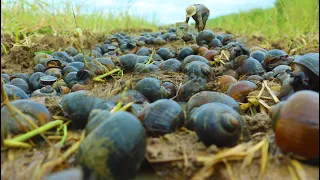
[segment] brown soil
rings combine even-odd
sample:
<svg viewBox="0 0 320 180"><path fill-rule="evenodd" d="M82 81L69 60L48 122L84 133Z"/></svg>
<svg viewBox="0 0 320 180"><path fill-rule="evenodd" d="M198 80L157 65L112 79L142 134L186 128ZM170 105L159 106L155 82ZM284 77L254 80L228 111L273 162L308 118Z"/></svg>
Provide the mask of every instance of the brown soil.
<svg viewBox="0 0 320 180"><path fill-rule="evenodd" d="M204 165L196 160L198 156L210 157L222 151L224 148L219 148L214 145L207 147L199 140L195 132L182 128L176 132L159 137L148 137L147 142L146 165L142 167L141 172L138 173L137 179L189 179L195 175ZM65 144L60 153L57 149L51 150L46 142L36 142L37 146L31 149L11 149L1 153L1 179L32 179L40 169L41 165L50 160L56 159L80 138L80 132L76 131L68 131L68 137ZM11 38L7 36L3 36L2 42L7 46L8 54L1 54L1 72L11 74L20 72L33 73L33 66L32 62L35 52L43 50L59 51L70 45L75 45L75 37L55 36L36 37L32 38L22 46L14 46ZM271 149L276 146L272 139L274 135L271 126L271 121L268 115L259 111L256 106L258 113L252 114L248 113L242 116L245 127L242 137L238 144L250 142L254 145L267 136L270 138L268 161L264 179L292 179L288 169L288 160L285 158L275 159ZM136 83L144 77L157 77L161 82L168 81L173 82L177 89L184 80L184 73L166 73L159 71L159 72L147 74L129 73L125 73L122 80L117 80L109 79L104 83L94 83L93 88L89 90L89 94L101 98L108 98L119 93L124 89L126 82L130 80L131 88L134 88ZM260 171L261 157L261 152L260 150L255 153L254 159L250 166L241 171L243 159L235 161L229 161L232 171L233 176L237 179L258 179ZM61 98L30 98L45 105L53 115L63 115L61 108L59 105ZM214 172L206 179L231 179L226 167L223 163L219 163L214 166ZM74 154L65 161L59 164L54 168L44 173L46 175L68 169L75 166ZM307 175L307 179L319 179L319 167L301 163L304 171ZM207 83L208 90L215 91L219 91L215 77L222 75L225 70L222 66L213 68L215 76L212 80ZM158 49L164 46L177 51L184 47L194 43L194 42L183 43L183 41L176 41L160 46L147 46L151 48ZM85 47L90 47L94 44L103 42L103 36L95 37L91 35L87 32L84 38ZM257 45L263 41L263 37L254 37L247 40L249 47ZM258 89L248 94L251 96L256 96L262 87L258 83ZM268 86L272 88L280 84L277 82L268 81ZM263 99L270 106L276 103L271 99ZM265 89L261 96L268 97L272 97L266 89ZM58 146L60 140L50 140ZM310 52L318 52L318 49L310 48Z"/></svg>

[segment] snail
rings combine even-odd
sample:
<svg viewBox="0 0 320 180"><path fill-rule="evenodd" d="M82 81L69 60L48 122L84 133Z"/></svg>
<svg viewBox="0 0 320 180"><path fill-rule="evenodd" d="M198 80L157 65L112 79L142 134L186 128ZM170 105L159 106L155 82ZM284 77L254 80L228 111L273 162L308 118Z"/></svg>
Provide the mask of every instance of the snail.
<svg viewBox="0 0 320 180"><path fill-rule="evenodd" d="M146 146L146 131L138 119L133 115L127 112L120 111L115 113L108 117L105 117L101 123L92 131L88 135L81 143L78 151L76 155L76 162L79 163L84 171L84 179L134 179L135 176L145 158Z"/></svg>
<svg viewBox="0 0 320 180"><path fill-rule="evenodd" d="M208 146L214 144L219 147L226 146L234 146L237 142L240 137L242 130L242 123L240 115L233 109L228 105L217 102L212 103L204 104L194 111L192 113L189 120L194 122L194 128L196 133L204 144Z"/></svg>
<svg viewBox="0 0 320 180"><path fill-rule="evenodd" d="M280 104L273 106L270 112L270 116L273 121L273 127L275 135L275 142L284 153L293 153L297 158L306 160L311 159L319 159L319 93L313 91L307 90L302 90L293 94L284 102L280 102Z"/></svg>

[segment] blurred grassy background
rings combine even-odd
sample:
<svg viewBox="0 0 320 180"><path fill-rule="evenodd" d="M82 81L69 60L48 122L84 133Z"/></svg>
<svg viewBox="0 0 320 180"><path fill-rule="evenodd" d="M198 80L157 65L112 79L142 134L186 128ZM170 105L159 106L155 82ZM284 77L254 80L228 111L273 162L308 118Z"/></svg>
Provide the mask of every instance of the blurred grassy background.
<svg viewBox="0 0 320 180"><path fill-rule="evenodd" d="M266 41L280 42L285 40L287 44L281 48L293 48L289 43L301 43L304 47L310 43L319 43L319 0L276 0L275 7L266 9L253 9L247 12L241 12L236 14L232 14L208 20L207 25L208 28L221 28L230 32L238 36L263 36Z"/></svg>
<svg viewBox="0 0 320 180"><path fill-rule="evenodd" d="M130 8L130 0L128 0L127 8L123 9L116 9L107 14L97 10L90 11L86 11L85 6L78 3L75 5L66 0L58 7L53 7L43 0L10 0L5 1L1 0L1 34L8 33L17 40L22 37L32 34L53 34L53 35L74 33L76 26L73 15L74 10L78 26L84 30L88 30L93 34L104 34L121 29L137 31L143 29L149 29L155 31L160 29L155 22L147 22L143 17L133 16L129 14ZM230 32L238 36L263 36L264 41L266 42L287 40L287 44L280 48L290 49L298 46L290 46L298 40L301 48L310 43L319 42L319 0L277 0L274 8L266 9L254 9L248 12L242 12L235 14L228 15L208 20L206 28L211 29L221 28ZM113 12L118 12L117 17Z"/></svg>

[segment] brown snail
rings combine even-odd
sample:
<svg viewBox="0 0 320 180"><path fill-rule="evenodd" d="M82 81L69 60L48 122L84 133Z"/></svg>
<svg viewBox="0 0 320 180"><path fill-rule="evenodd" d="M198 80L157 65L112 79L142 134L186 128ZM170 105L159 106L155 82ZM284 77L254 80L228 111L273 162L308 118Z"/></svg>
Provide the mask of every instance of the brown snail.
<svg viewBox="0 0 320 180"><path fill-rule="evenodd" d="M283 152L288 153L293 153L296 157L304 159L314 159L319 158L319 93L313 91L307 90L303 90L295 93L287 99L285 103L283 101L281 104L273 106L270 116L272 118L274 126L275 138L276 143Z"/></svg>

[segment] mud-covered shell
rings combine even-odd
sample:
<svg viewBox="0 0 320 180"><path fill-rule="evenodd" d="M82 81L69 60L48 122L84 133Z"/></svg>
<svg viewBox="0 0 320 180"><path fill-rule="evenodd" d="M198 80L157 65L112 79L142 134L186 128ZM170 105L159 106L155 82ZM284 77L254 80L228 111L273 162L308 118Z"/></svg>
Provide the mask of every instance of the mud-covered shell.
<svg viewBox="0 0 320 180"><path fill-rule="evenodd" d="M159 67L164 71L169 72L180 72L181 70L181 65L182 63L178 60L174 58L170 58L172 59L169 59L161 63Z"/></svg>
<svg viewBox="0 0 320 180"><path fill-rule="evenodd" d="M204 30L200 32L196 37L196 41L199 46L201 44L200 41L204 41L203 40L207 42L208 43L210 43L215 37L214 33L210 30Z"/></svg>
<svg viewBox="0 0 320 180"><path fill-rule="evenodd" d="M134 68L138 61L138 56L135 54L128 54L120 56L118 60L119 60L121 66L126 70L132 70L130 71L134 70Z"/></svg>
<svg viewBox="0 0 320 180"><path fill-rule="evenodd" d="M83 56L85 55L82 54L76 54L78 55L74 56L74 60L77 62L85 62L85 59L87 62L92 60L91 59L88 55Z"/></svg>
<svg viewBox="0 0 320 180"><path fill-rule="evenodd" d="M21 78L15 78L11 80L8 84L16 86L22 89L25 93L29 94L30 92L29 84L23 79Z"/></svg>
<svg viewBox="0 0 320 180"><path fill-rule="evenodd" d="M239 114L233 109L229 106L218 102L211 103L205 104L199 107L199 108L192 112L190 120L194 122L194 128L196 133L204 144L208 146L214 144L219 147L223 147L227 146L228 147L236 145L239 139L242 132L243 127L241 118Z"/></svg>
<svg viewBox="0 0 320 180"><path fill-rule="evenodd" d="M181 61L185 59L187 57L191 55L194 55L194 52L192 48L187 46L185 47L183 47L179 52L177 59Z"/></svg>
<svg viewBox="0 0 320 180"><path fill-rule="evenodd" d="M40 77L45 76L47 75L41 72L36 72L31 75L28 84L29 82L30 88L31 90L35 90L41 88L41 86L39 82L40 78Z"/></svg>
<svg viewBox="0 0 320 180"><path fill-rule="evenodd" d="M34 72L45 72L45 68L46 69L44 65L40 64L37 64L34 68Z"/></svg>
<svg viewBox="0 0 320 180"><path fill-rule="evenodd" d="M136 174L145 158L146 146L146 131L138 119L130 113L124 112L116 112L104 121L85 138L82 142L76 155L76 161L81 166L84 171L84 179L134 179Z"/></svg>
<svg viewBox="0 0 320 180"><path fill-rule="evenodd" d="M182 61L182 66L181 64L182 70L185 70L185 68L187 64L192 62L195 61L201 61L205 63L210 66L210 62L205 58L201 56L197 55L191 55L187 57Z"/></svg>
<svg viewBox="0 0 320 180"><path fill-rule="evenodd" d="M304 66L314 73L315 75L319 76L319 53L309 53L302 56L296 58L293 62L297 64L303 65Z"/></svg>
<svg viewBox="0 0 320 180"><path fill-rule="evenodd" d="M210 79L213 73L213 71L211 67L205 63L201 61L194 61L189 63L188 63L185 67L184 71L189 78L198 78L196 77L204 78L208 78Z"/></svg>
<svg viewBox="0 0 320 180"><path fill-rule="evenodd" d="M73 48L75 47L69 46L65 48L65 52L66 52L71 56L76 56L78 53L77 49Z"/></svg>
<svg viewBox="0 0 320 180"><path fill-rule="evenodd" d="M70 89L72 88L72 86L78 82L77 73L78 72L71 72L67 74L63 79Z"/></svg>
<svg viewBox="0 0 320 180"><path fill-rule="evenodd" d="M33 59L34 66L35 65L37 64L40 63L41 60L47 58L54 58L50 55L45 53L39 53L38 55L37 53Z"/></svg>
<svg viewBox="0 0 320 180"><path fill-rule="evenodd" d="M150 56L150 52L149 51L146 47L144 47L140 48L137 52L136 55L141 56Z"/></svg>
<svg viewBox="0 0 320 180"><path fill-rule="evenodd" d="M82 62L71 62L73 63L69 63L68 66L72 66L78 69L79 71L85 69L85 64Z"/></svg>
<svg viewBox="0 0 320 180"><path fill-rule="evenodd" d="M144 115L143 122L148 132L149 132L153 135L162 135L173 132L184 124L185 116L184 118L184 113L182 109L178 103L172 100L168 99L162 99L154 102L149 105L146 110Z"/></svg>
<svg viewBox="0 0 320 180"><path fill-rule="evenodd" d="M142 94L139 91L132 89L129 90L121 93L114 96L110 98L110 101L117 103L121 100L125 103L128 103L133 102L139 104L143 104L144 102L148 102L148 99Z"/></svg>
<svg viewBox="0 0 320 180"><path fill-rule="evenodd" d="M235 41L237 42L231 42L226 45L225 48L227 48L230 53L230 59L233 60L237 57L242 55L249 56L250 56L250 52L248 48L241 42Z"/></svg>
<svg viewBox="0 0 320 180"><path fill-rule="evenodd" d="M153 64L149 64L137 63L134 68L134 72L144 73L148 73L158 71L159 67L158 66Z"/></svg>
<svg viewBox="0 0 320 180"><path fill-rule="evenodd" d="M208 43L209 47L217 48L215 47L222 47L223 45L219 39L215 37L212 41L210 41L209 45Z"/></svg>
<svg viewBox="0 0 320 180"><path fill-rule="evenodd" d="M110 101L93 97L88 96L85 91L76 91L63 96L61 103L61 106L63 110L69 117L72 121L71 125L72 125L73 128L78 129L83 129L87 123L88 117L92 109L102 109L109 110L109 111L114 107L114 103Z"/></svg>
<svg viewBox="0 0 320 180"><path fill-rule="evenodd" d="M203 56L205 53L206 52L208 51L208 48L202 46L202 48L201 46L198 50L198 54L201 56Z"/></svg>
<svg viewBox="0 0 320 180"><path fill-rule="evenodd" d="M257 89L257 85L251 82L246 80L241 80L243 81L239 81L231 85L228 89L226 93L228 95L234 99L238 102L243 102L246 98L246 97L250 92L255 90Z"/></svg>
<svg viewBox="0 0 320 180"><path fill-rule="evenodd" d="M261 63L263 62L266 55L266 53L260 50L257 50L250 53L250 55L251 57L257 60Z"/></svg>
<svg viewBox="0 0 320 180"><path fill-rule="evenodd" d="M194 54L198 54L198 49L199 51L200 46L196 44L192 44L191 46L190 44L190 48L193 50Z"/></svg>
<svg viewBox="0 0 320 180"><path fill-rule="evenodd" d="M226 92L231 85L237 82L237 81L233 76L229 75L224 75L218 78L218 85L222 93L223 91L223 93Z"/></svg>
<svg viewBox="0 0 320 180"><path fill-rule="evenodd" d="M304 158L309 159L319 158L319 93L313 91L307 90L302 90L291 95L282 106L278 115L272 118L277 118L274 126L275 132L275 141L282 151L286 153L293 153L293 154Z"/></svg>
<svg viewBox="0 0 320 180"><path fill-rule="evenodd" d="M29 97L22 89L16 86L8 84L4 84L4 88L9 99L9 100L20 99L28 99Z"/></svg>
<svg viewBox="0 0 320 180"><path fill-rule="evenodd" d="M168 59L173 58L173 54L171 53L170 49L166 48L167 47L164 47L160 48L157 52L158 56L159 54L163 60L167 60Z"/></svg>
<svg viewBox="0 0 320 180"><path fill-rule="evenodd" d="M183 84L179 90L178 89L177 96L177 100L183 102L187 102L191 96L192 96L197 93L201 91L205 91L207 88L206 84L206 80L202 78L196 78L192 79Z"/></svg>
<svg viewBox="0 0 320 180"><path fill-rule="evenodd" d="M114 63L111 59L105 58L96 58L95 60L97 61L106 67L108 67L106 68L110 71L116 68L115 64Z"/></svg>
<svg viewBox="0 0 320 180"><path fill-rule="evenodd" d="M261 83L264 79L262 79L264 78L258 75L250 75L252 76L248 76L246 80L249 81L250 81L256 84L259 82Z"/></svg>
<svg viewBox="0 0 320 180"><path fill-rule="evenodd" d="M161 91L161 83L158 79L150 77L147 77L139 81L136 85L135 90L139 91L142 94L151 102L153 102L159 99L162 99L163 97L163 95Z"/></svg>
<svg viewBox="0 0 320 180"><path fill-rule="evenodd" d="M272 70L274 77L275 77L279 74L288 70L292 71L290 66L284 65L280 65L276 67Z"/></svg>
<svg viewBox="0 0 320 180"><path fill-rule="evenodd" d="M234 99L227 95L219 92L211 91L202 91L195 94L188 100L187 107L187 115L189 116L192 111L193 110L203 105L204 104L210 103L217 102L225 104L229 106L239 113L241 113L241 110L239 105Z"/></svg>
<svg viewBox="0 0 320 180"><path fill-rule="evenodd" d="M74 61L74 59L66 52L63 51L59 52L55 52L50 55L53 56L55 58L65 62L70 63Z"/></svg>
<svg viewBox="0 0 320 180"><path fill-rule="evenodd" d="M30 117L35 121L33 122L39 126L41 126L51 121L52 119L51 115L49 111L44 105L37 102L25 99L21 99L19 100L11 101L11 103L14 107L18 108L21 112ZM7 125L7 132L10 133L17 135L15 134L25 133L21 127L15 119L8 110L6 106L3 106L1 110L1 121L6 121ZM23 125L23 127L27 128L27 130L30 126L28 122L21 117L21 116L17 115L17 116Z"/></svg>
<svg viewBox="0 0 320 180"><path fill-rule="evenodd" d="M251 75L262 75L264 72L264 70L260 62L257 60L251 57L248 58L242 61L241 65L239 66L237 70L240 73L238 74L250 76Z"/></svg>
<svg viewBox="0 0 320 180"><path fill-rule="evenodd" d="M176 89L175 85L171 82L165 82L161 84L162 91L163 97L168 99L174 97L176 94Z"/></svg>

